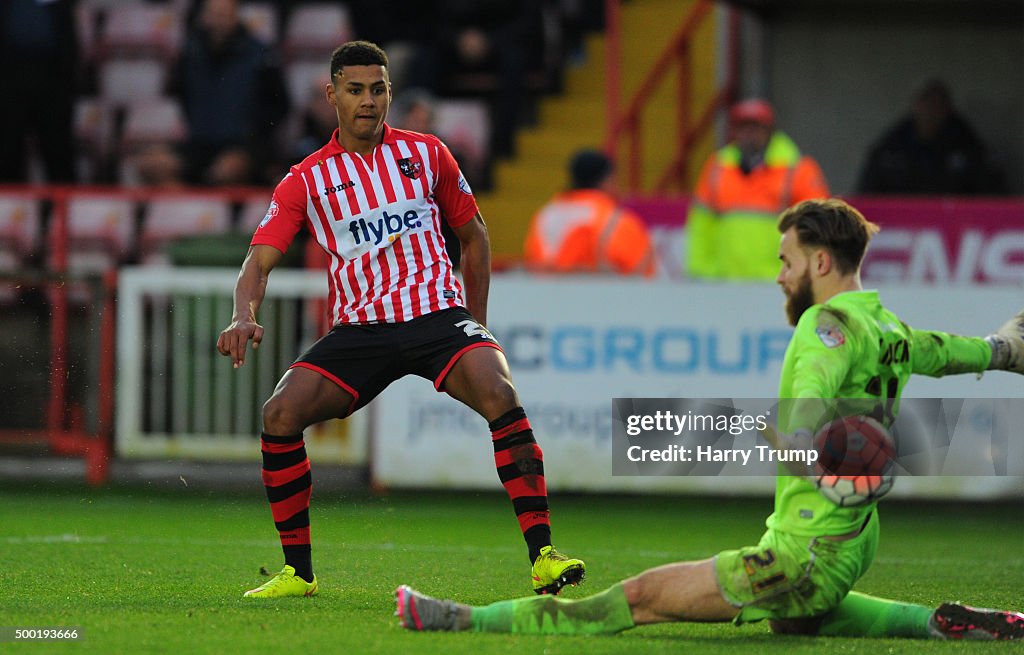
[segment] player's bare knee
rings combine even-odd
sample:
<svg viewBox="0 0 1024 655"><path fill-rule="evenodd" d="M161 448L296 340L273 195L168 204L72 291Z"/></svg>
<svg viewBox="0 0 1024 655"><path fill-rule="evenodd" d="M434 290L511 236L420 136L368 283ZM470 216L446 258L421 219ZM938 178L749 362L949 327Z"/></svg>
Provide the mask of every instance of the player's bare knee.
<svg viewBox="0 0 1024 655"><path fill-rule="evenodd" d="M288 435L300 433L306 426L303 422L302 417L297 409L296 405L280 395L275 394L264 403L262 415L264 431L269 434L280 435Z"/></svg>
<svg viewBox="0 0 1024 655"><path fill-rule="evenodd" d="M652 603L655 591L645 579L644 573L628 579L623 582L623 589L629 606L635 615L637 611L647 611L650 607Z"/></svg>
<svg viewBox="0 0 1024 655"><path fill-rule="evenodd" d="M509 411L519 406L519 400L515 390L508 380L501 379L478 386L475 390L476 402L471 404L480 414L489 420L494 420Z"/></svg>

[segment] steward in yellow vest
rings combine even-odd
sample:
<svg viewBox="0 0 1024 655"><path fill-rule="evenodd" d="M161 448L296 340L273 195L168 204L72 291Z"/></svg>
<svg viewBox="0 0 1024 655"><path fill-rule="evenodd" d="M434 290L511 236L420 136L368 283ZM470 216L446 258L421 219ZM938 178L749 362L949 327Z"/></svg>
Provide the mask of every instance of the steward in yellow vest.
<svg viewBox="0 0 1024 655"><path fill-rule="evenodd" d="M788 136L774 129L774 110L764 100L748 100L735 105L729 113L734 140L710 157L702 170L688 214L686 226L686 270L692 278L736 280L773 280L779 271L776 217L787 208L803 200L829 197L829 189L816 161L802 153Z"/></svg>

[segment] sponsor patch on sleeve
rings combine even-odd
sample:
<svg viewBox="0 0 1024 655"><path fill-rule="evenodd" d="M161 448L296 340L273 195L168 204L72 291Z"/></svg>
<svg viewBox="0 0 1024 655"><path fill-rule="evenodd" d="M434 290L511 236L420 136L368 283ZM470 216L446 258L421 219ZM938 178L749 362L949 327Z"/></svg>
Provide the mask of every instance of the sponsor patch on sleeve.
<svg viewBox="0 0 1024 655"><path fill-rule="evenodd" d="M835 325L824 325L816 327L815 332L824 345L829 348L835 348L841 346L845 343L845 336L839 327Z"/></svg>
<svg viewBox="0 0 1024 655"><path fill-rule="evenodd" d="M260 223L257 229L264 227L270 220L278 214L279 210L278 206L276 201L272 201L268 209L267 213Z"/></svg>
<svg viewBox="0 0 1024 655"><path fill-rule="evenodd" d="M472 190L469 185L462 173L459 173L458 187L460 191L467 195L472 195Z"/></svg>

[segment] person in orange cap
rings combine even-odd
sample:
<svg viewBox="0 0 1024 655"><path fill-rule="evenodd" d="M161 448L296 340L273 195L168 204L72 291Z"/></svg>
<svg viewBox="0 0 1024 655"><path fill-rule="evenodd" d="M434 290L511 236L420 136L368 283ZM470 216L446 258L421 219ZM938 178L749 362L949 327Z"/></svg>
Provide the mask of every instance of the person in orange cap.
<svg viewBox="0 0 1024 655"><path fill-rule="evenodd" d="M778 271L776 221L778 213L803 200L829 197L829 188L815 159L802 153L791 139L775 127L776 119L773 107L763 99L748 99L735 104L729 112L731 142L711 156L703 168L689 210L686 227L686 271L693 278L736 280L773 280Z"/></svg>

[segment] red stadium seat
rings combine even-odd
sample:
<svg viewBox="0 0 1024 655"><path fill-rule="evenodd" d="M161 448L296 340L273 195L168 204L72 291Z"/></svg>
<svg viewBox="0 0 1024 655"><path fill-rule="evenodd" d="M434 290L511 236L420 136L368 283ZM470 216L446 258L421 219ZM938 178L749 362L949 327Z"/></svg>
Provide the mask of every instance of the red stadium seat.
<svg viewBox="0 0 1024 655"><path fill-rule="evenodd" d="M187 135L187 126L183 111L178 101L170 98L159 98L129 105L127 109L121 139L121 146L123 151L139 144L158 141L175 142L183 141Z"/></svg>
<svg viewBox="0 0 1024 655"><path fill-rule="evenodd" d="M336 4L301 4L294 7L289 18L282 45L286 57L290 59L305 58L326 58L337 46L352 39L353 32L347 6Z"/></svg>
<svg viewBox="0 0 1024 655"><path fill-rule="evenodd" d="M41 215L39 202L32 198L13 195L1 195L0 200L0 275L9 275L16 274L25 267L30 258L38 252L40 241ZM17 297L17 283L9 281L0 281L0 302L9 303Z"/></svg>
<svg viewBox="0 0 1024 655"><path fill-rule="evenodd" d="M176 56L180 49L183 31L181 13L172 6L165 4L136 4L132 3L110 7L107 11L105 24L99 42L99 53L103 58L115 56L132 57L157 56L167 59Z"/></svg>
<svg viewBox="0 0 1024 655"><path fill-rule="evenodd" d="M490 138L490 122L487 106L480 100L441 100L436 103L434 120L436 133L450 148L455 149L476 160L485 160L488 154Z"/></svg>
<svg viewBox="0 0 1024 655"><path fill-rule="evenodd" d="M162 62L151 59L114 59L105 62L99 67L98 78L100 98L110 104L123 105L148 99L154 99L162 96L167 78L167 70Z"/></svg>
<svg viewBox="0 0 1024 655"><path fill-rule="evenodd" d="M247 201L242 205L238 226L238 230L244 234L250 235L254 232L265 217L266 217L270 202L269 193L266 198L255 198Z"/></svg>
<svg viewBox="0 0 1024 655"><path fill-rule="evenodd" d="M68 202L68 267L71 271L89 273L100 273L127 260L133 252L135 241L135 228L134 205L132 201L117 197L73 196Z"/></svg>
<svg viewBox="0 0 1024 655"><path fill-rule="evenodd" d="M38 201L31 198L12 195L0 196L0 271L9 272L16 270L24 261L37 252L40 241L41 216Z"/></svg>
<svg viewBox="0 0 1024 655"><path fill-rule="evenodd" d="M168 259L160 252L160 247L178 238L204 234L221 234L231 230L231 212L229 203L225 200L191 197L158 199L151 201L144 212L140 242L141 261L145 264L166 264Z"/></svg>
<svg viewBox="0 0 1024 655"><path fill-rule="evenodd" d="M330 75L329 62L325 59L316 61L302 60L292 62L285 67L285 76L291 105L295 111L300 112L305 108L309 101L315 85L319 83L325 85L330 82Z"/></svg>

